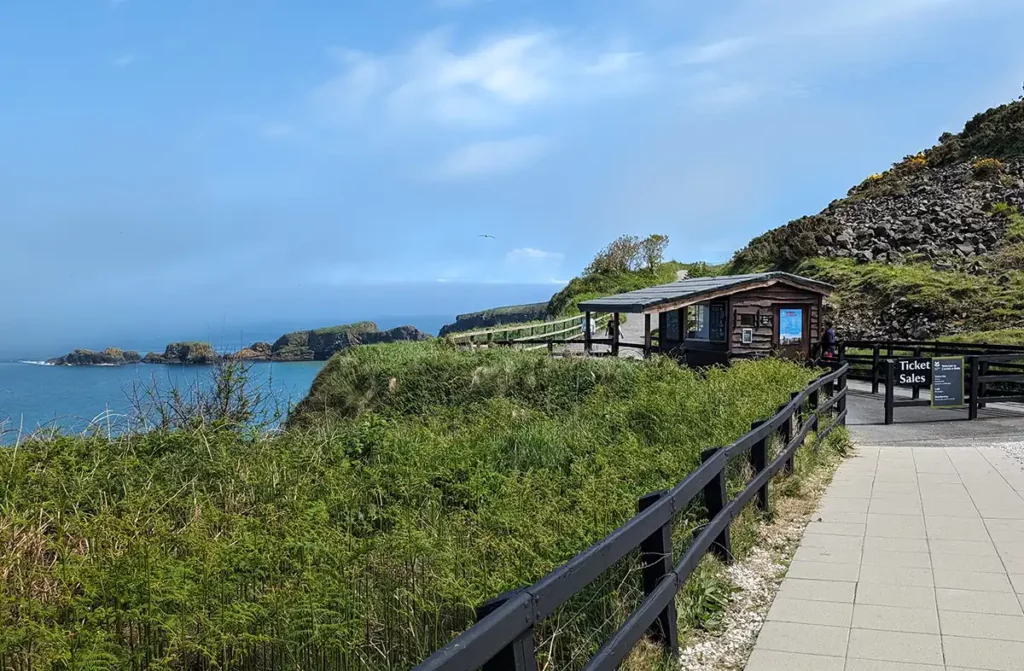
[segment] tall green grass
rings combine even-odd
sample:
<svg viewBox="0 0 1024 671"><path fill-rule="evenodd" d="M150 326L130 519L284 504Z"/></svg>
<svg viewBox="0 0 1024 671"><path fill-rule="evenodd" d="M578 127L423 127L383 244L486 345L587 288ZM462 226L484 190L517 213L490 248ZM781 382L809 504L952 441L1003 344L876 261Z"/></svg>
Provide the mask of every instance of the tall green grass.
<svg viewBox="0 0 1024 671"><path fill-rule="evenodd" d="M608 359L557 360L508 351L462 352L435 342L360 347L330 361L282 433L263 436L244 435L213 425L114 438L64 437L26 442L0 452L0 660L31 659L33 668L409 668L471 624L474 606L499 593L533 582L630 518L642 494L672 486L698 465L701 449L729 443L805 385L816 372L774 359L697 373L662 359L641 363ZM543 657L554 668L577 668L627 612L639 576L629 558L597 586L539 629ZM684 524L700 519L696 509Z"/></svg>

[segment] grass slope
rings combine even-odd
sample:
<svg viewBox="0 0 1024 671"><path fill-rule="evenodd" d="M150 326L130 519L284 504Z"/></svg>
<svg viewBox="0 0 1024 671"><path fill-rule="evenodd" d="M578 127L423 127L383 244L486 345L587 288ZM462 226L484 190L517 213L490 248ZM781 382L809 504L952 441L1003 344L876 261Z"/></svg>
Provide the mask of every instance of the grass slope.
<svg viewBox="0 0 1024 671"><path fill-rule="evenodd" d="M397 343L355 349L330 361L283 434L250 438L208 427L172 433L159 432L116 439L71 437L29 442L0 452L3 494L0 502L0 656L31 648L33 667L124 668L148 658L155 668L225 668L304 667L313 651L329 651L330 668L407 669L472 622L472 607L497 593L532 582L630 518L641 495L673 485L698 464L702 448L729 443L804 385L815 372L774 359L698 374L667 361L555 360L505 351L461 352L438 343ZM543 664L560 669L594 650L639 598L639 571L628 560L538 629ZM685 620L698 627L722 597L701 582L683 596ZM703 514L698 506L681 514L675 536L680 549Z"/></svg>

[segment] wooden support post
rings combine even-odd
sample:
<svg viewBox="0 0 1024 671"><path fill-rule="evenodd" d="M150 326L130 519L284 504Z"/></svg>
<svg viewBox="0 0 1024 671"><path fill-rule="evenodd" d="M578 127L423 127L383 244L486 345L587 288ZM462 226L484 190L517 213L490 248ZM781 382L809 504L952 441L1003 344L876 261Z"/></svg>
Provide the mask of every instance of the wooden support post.
<svg viewBox="0 0 1024 671"><path fill-rule="evenodd" d="M612 356L618 357L619 353L620 331L620 313L616 312L611 318L611 322L613 330L612 337Z"/></svg>
<svg viewBox="0 0 1024 671"><path fill-rule="evenodd" d="M781 449L786 449L793 438L794 432L799 430L798 420L801 414L801 407L797 407L786 423L781 427L782 444ZM793 473L795 469L795 452L785 463L783 469L784 473L788 475ZM791 395L791 403L799 396L799 392L793 392Z"/></svg>
<svg viewBox="0 0 1024 671"><path fill-rule="evenodd" d="M755 477L768 466L768 439L764 438L752 446L750 454L750 463L753 474ZM768 482L758 491L758 508L763 511L768 511L769 499ZM764 424L766 420L758 420L751 424L751 430L756 429Z"/></svg>
<svg viewBox="0 0 1024 671"><path fill-rule="evenodd" d="M671 522L661 527L650 536L642 541L640 546L644 595L651 595L666 576L670 574L674 567L671 531ZM648 630L647 634L650 639L662 645L668 653L674 656L678 654L678 631L675 601L673 598L668 604ZM660 500L667 493L663 491L649 494L641 498L638 503L638 511L642 512Z"/></svg>
<svg viewBox="0 0 1024 671"><path fill-rule="evenodd" d="M892 359L885 360L885 390L884 413L884 424L889 425L894 424L895 379L895 363Z"/></svg>
<svg viewBox="0 0 1024 671"><path fill-rule="evenodd" d="M589 355L592 350L592 340L593 336L591 326L591 312L587 311L584 316L585 321L584 330L584 351Z"/></svg>
<svg viewBox="0 0 1024 671"><path fill-rule="evenodd" d="M818 430L818 421L819 391L820 390L816 389L810 393L808 398L809 402L809 411L812 413L811 420L813 426L812 431L817 432Z"/></svg>
<svg viewBox="0 0 1024 671"><path fill-rule="evenodd" d="M979 399L978 408L983 410L986 406L984 399L987 394L987 384L983 381L979 381ZM989 374L989 369L990 363L987 361L979 361L979 375L983 377Z"/></svg>
<svg viewBox="0 0 1024 671"><path fill-rule="evenodd" d="M970 357L970 394L968 412L968 420L977 420L979 404L980 382L979 380L980 368L977 354Z"/></svg>
<svg viewBox="0 0 1024 671"><path fill-rule="evenodd" d="M872 394L877 394L879 385L880 361L880 346L876 343L873 347L872 358Z"/></svg>
<svg viewBox="0 0 1024 671"><path fill-rule="evenodd" d="M912 387L912 398L916 400L920 398L920 385L914 384ZM921 358L922 350L920 346L914 347L914 358Z"/></svg>
<svg viewBox="0 0 1024 671"><path fill-rule="evenodd" d="M529 628L525 633L502 649L489 661L481 667L481 671L537 671L534 646L533 629ZM516 595L518 591L511 591L500 595L478 607L476 611L477 623L499 608L511 598Z"/></svg>
<svg viewBox="0 0 1024 671"><path fill-rule="evenodd" d="M727 497L724 467L704 488L705 505L707 509L709 522L724 508L727 502ZM711 545L710 551L725 563L732 563L731 538L729 526L727 525ZM703 463L714 457L720 448L711 448L703 452L701 458Z"/></svg>
<svg viewBox="0 0 1024 671"><path fill-rule="evenodd" d="M844 373L839 376L838 385L837 393L845 391L847 389L848 375L845 371ZM837 402L836 413L837 411L837 416L846 410L846 405L847 399L845 396ZM840 421L843 426L847 425L845 417Z"/></svg>
<svg viewBox="0 0 1024 671"><path fill-rule="evenodd" d="M644 358L650 358L652 342L651 335L651 318L649 313L644 313L645 325L644 348Z"/></svg>

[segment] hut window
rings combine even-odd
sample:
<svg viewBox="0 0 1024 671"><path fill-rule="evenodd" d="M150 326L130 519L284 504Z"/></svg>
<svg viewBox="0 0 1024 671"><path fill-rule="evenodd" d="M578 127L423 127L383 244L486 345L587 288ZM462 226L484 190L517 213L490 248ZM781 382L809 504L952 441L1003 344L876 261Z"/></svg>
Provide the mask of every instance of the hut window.
<svg viewBox="0 0 1024 671"><path fill-rule="evenodd" d="M721 342L726 340L726 330L727 315L726 304L721 302L711 303L706 302L693 305L687 308L687 339Z"/></svg>
<svg viewBox="0 0 1024 671"><path fill-rule="evenodd" d="M740 314L740 326L745 327L754 327L756 324L756 315L752 314Z"/></svg>
<svg viewBox="0 0 1024 671"><path fill-rule="evenodd" d="M688 321L689 329L687 337L691 339L702 340L708 340L710 331L709 326L709 303L700 303L688 307Z"/></svg>

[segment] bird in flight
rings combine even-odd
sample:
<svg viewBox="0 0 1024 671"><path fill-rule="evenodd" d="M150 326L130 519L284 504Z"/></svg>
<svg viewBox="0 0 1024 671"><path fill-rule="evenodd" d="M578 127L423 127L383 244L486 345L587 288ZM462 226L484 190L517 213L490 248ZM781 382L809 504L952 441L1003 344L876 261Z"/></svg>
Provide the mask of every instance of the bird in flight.
<svg viewBox="0 0 1024 671"><path fill-rule="evenodd" d="M481 234L476 237L494 239L496 238L492 235L485 234Z"/></svg>

